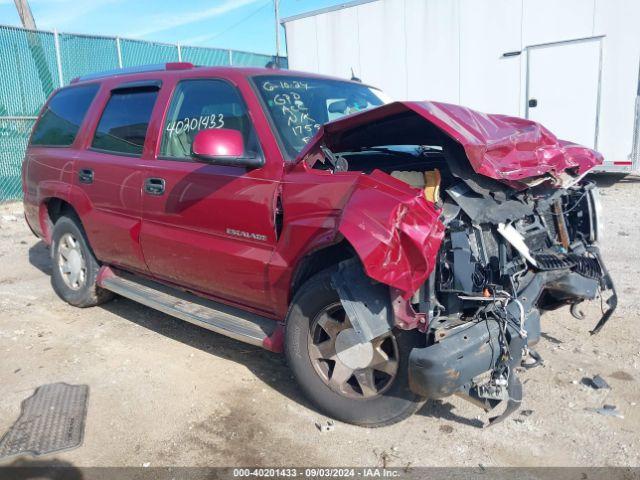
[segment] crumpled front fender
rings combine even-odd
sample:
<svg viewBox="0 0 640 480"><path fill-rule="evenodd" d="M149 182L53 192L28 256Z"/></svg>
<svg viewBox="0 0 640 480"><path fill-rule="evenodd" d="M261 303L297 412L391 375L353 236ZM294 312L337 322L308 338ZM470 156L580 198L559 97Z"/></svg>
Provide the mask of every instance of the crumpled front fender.
<svg viewBox="0 0 640 480"><path fill-rule="evenodd" d="M422 192L376 169L369 175L362 175L355 183L350 199L344 207L338 230L352 245L359 257L368 276L401 291L404 298L408 299L426 280L433 270L444 233L445 228L440 219L440 212L434 204L426 200Z"/></svg>

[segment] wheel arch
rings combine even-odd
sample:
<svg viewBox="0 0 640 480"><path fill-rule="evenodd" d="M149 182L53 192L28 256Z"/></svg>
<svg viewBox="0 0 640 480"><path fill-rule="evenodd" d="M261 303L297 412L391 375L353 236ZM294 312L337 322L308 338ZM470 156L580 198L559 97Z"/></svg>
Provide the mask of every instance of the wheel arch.
<svg viewBox="0 0 640 480"><path fill-rule="evenodd" d="M73 216L75 220L79 223L79 227L84 230L80 216L76 208L66 199L59 197L49 197L40 204L39 219L40 227L46 243L50 245L52 238L53 228L58 219L64 216Z"/></svg>
<svg viewBox="0 0 640 480"><path fill-rule="evenodd" d="M301 286L310 278L319 272L350 258L357 257L357 253L351 244L341 236L336 242L330 244L326 244L308 253L299 261L294 270L291 280L289 291L289 304Z"/></svg>

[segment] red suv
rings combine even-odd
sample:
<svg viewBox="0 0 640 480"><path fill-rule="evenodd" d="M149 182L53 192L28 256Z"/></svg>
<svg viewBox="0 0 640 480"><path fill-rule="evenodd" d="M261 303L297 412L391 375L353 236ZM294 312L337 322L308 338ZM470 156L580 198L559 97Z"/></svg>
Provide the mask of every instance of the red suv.
<svg viewBox="0 0 640 480"><path fill-rule="evenodd" d="M535 122L433 102L389 102L379 90L361 83L296 72L245 68L200 68L184 62L85 76L52 94L34 127L22 170L27 224L52 248L52 286L61 298L73 305L87 308L109 300L115 293L222 334L277 352L284 352L301 389L324 412L343 421L370 426L388 425L408 417L428 399L460 394L489 410L505 401L507 414L517 408L523 392L515 368L540 363L533 347L540 337L540 313L568 305L577 317L580 302L605 294L609 307L593 331L598 331L612 314L617 298L597 246L600 224L598 190L582 177L602 159L595 151L560 140Z"/></svg>

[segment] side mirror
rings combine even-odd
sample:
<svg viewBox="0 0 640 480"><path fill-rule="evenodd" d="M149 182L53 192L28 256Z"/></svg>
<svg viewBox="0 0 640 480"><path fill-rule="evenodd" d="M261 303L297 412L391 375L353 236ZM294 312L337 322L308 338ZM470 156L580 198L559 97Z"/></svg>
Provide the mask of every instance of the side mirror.
<svg viewBox="0 0 640 480"><path fill-rule="evenodd" d="M206 129L197 133L191 147L191 154L194 159L202 162L217 165L237 166L251 168L256 168L263 165L263 159L258 157L245 157L244 141L241 132L231 129Z"/></svg>

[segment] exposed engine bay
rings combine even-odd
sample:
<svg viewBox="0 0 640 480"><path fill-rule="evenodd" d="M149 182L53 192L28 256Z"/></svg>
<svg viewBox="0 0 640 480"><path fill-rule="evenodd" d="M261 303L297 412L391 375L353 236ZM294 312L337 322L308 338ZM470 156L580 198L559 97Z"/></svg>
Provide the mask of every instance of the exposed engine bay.
<svg viewBox="0 0 640 480"><path fill-rule="evenodd" d="M602 261L597 243L601 227L599 216L600 202L595 184L582 180L582 175L567 173L568 181L560 188L547 177L527 179L529 187L520 190L473 172L460 146L450 141L440 146L409 145L369 147L336 153L323 146L324 161L316 162L313 167L333 171L360 171L366 174L378 169L422 192L425 198L437 206L446 229L434 268L425 284L406 302L392 292L395 325L405 329L418 328L427 335L427 348L412 350L409 371L412 390L428 398L439 398L454 394L462 395L488 411L504 403L506 407L503 413L490 419L490 424L497 423L517 409L522 397L522 388L515 369L536 367L542 360L532 348L541 337L540 316L545 312L568 305L574 317L583 318L578 305L586 300L603 299L602 316L590 333L599 332L615 310L617 299L612 281ZM366 312L354 310L350 313L365 322ZM349 297L346 290L340 296Z"/></svg>

